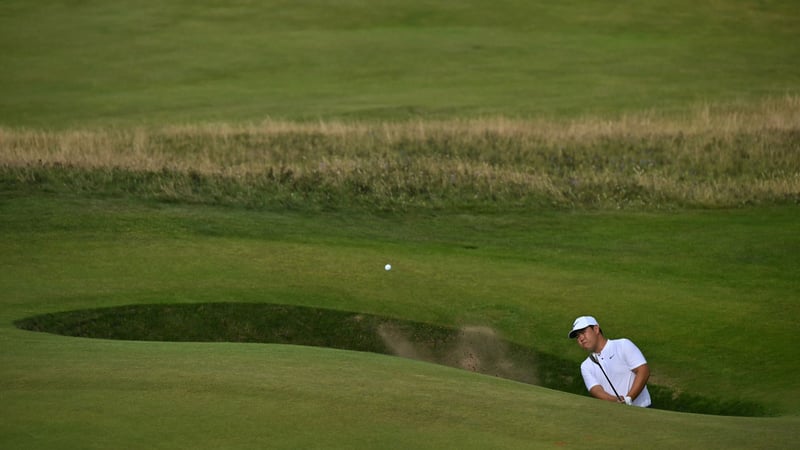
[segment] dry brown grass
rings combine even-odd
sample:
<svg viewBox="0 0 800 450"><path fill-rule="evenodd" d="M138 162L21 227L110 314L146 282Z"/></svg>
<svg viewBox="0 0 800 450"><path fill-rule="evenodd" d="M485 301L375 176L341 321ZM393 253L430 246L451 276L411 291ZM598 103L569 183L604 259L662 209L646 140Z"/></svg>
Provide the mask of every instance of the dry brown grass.
<svg viewBox="0 0 800 450"><path fill-rule="evenodd" d="M158 129L115 129L55 131L0 129L0 165L20 178L34 171L55 167L88 171L119 170L138 173L190 174L195 177L220 177L263 190L266 184L283 184L285 189L309 192L322 188L328 196L366 195L392 202L402 198L404 202L456 199L456 204L470 201L523 203L535 197L536 202L555 205L626 206L669 204L704 206L728 206L753 203L797 202L800 197L800 97L789 96L752 105L726 106L702 105L688 116L676 118L647 113L610 120L591 118L560 122L496 118L466 120L369 123L334 122L300 123L270 120L255 124L227 124L168 126ZM179 185L171 195L180 197Z"/></svg>

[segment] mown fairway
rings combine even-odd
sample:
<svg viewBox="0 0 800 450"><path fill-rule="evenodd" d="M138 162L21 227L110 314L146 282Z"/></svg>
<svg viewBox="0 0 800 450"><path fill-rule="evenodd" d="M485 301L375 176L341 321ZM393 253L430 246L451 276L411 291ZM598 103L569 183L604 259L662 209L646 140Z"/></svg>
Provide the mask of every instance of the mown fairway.
<svg viewBox="0 0 800 450"><path fill-rule="evenodd" d="M591 2L413 2L39 2L3 1L0 9L0 448L791 448L800 437L800 368L793 344L800 307L800 88L799 5L795 2ZM289 304L366 313L451 327L482 326L577 369L585 354L565 336L575 315L595 314L610 337L629 337L642 347L653 371L651 383L708 412L720 405L769 417L731 417L633 409L477 373L383 355L292 345L142 342L76 338L19 330L12 323L37 314L110 306L209 302Z"/></svg>
<svg viewBox="0 0 800 450"><path fill-rule="evenodd" d="M159 0L102 2L25 1L7 0L0 5L0 118L1 124L51 127L94 124L261 120L268 116L293 119L447 117L486 115L537 116L614 115L648 110L681 111L693 103L746 101L797 92L800 30L797 26L798 4L794 1L642 1L632 5L611 1L532 2L515 0L442 2L424 1L303 1L231 2Z"/></svg>

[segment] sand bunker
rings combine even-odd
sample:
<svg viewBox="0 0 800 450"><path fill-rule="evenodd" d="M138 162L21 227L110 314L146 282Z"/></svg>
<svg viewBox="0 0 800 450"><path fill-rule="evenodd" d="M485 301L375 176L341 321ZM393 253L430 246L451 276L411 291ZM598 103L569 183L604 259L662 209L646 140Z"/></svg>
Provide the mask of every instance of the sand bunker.
<svg viewBox="0 0 800 450"><path fill-rule="evenodd" d="M536 384L535 366L532 359L523 360L512 357L508 342L499 337L496 331L491 328L482 326L466 326L457 331L453 339L443 342L439 341L413 340L409 333L396 325L385 323L379 326L377 331L390 353L397 356L445 365L484 374L496 376L532 384Z"/></svg>
<svg viewBox="0 0 800 450"><path fill-rule="evenodd" d="M145 304L61 312L35 316L15 321L17 327L26 330L90 338L154 341L195 342L241 342L307 345L386 354L439 364L484 374L579 394L586 395L577 363L506 340L493 329L485 326L463 326L458 329L361 313L288 305L249 303L192 303L188 304ZM661 386L649 385L654 402L662 409L710 414L735 415L765 415L763 405L739 400L711 399Z"/></svg>

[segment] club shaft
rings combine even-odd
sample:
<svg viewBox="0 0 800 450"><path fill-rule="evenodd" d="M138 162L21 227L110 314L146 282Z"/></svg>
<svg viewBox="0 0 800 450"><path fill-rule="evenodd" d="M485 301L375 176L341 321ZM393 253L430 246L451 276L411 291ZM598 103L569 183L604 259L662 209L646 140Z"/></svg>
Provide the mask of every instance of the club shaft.
<svg viewBox="0 0 800 450"><path fill-rule="evenodd" d="M620 396L614 387L612 382L610 380L603 367L600 363L598 358L596 356L592 355L591 360L596 364L597 364L603 374L611 387L612 390L618 399L621 398Z"/></svg>

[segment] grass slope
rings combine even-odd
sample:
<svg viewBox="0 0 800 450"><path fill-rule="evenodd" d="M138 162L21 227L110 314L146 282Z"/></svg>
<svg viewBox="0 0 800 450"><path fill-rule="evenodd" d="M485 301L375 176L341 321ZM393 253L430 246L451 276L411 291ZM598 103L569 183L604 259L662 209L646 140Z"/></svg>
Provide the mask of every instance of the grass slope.
<svg viewBox="0 0 800 450"><path fill-rule="evenodd" d="M3 401L0 405L0 443L5 448L150 448L161 449L184 448L530 448L577 447L607 448L638 447L644 441L651 448L788 448L797 437L798 418L749 419L680 414L653 410L636 410L459 370L402 359L362 353L301 347L231 344L160 344L74 339L3 330L22 346L2 351ZM622 433L604 430L609 422L624 424Z"/></svg>
<svg viewBox="0 0 800 450"><path fill-rule="evenodd" d="M463 2L383 1L296 2L273 0L266 2L165 1L69 2L54 0L30 2L7 0L0 5L0 125L44 127L210 121L259 121L269 116L292 119L355 118L457 117L483 115L563 116L614 114L651 109L676 111L698 102L745 102L764 97L797 94L800 80L797 18L800 11L797 1L746 2L737 0L664 2L649 0L630 5L607 0L592 2L467 1Z"/></svg>

